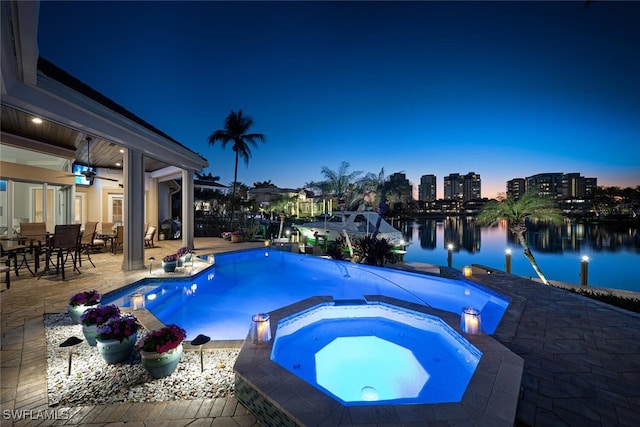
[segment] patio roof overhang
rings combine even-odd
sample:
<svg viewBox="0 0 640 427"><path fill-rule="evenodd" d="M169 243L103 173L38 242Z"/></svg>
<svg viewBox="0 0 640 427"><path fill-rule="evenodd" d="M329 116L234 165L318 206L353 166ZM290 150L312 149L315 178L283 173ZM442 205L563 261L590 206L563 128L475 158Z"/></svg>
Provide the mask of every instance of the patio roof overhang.
<svg viewBox="0 0 640 427"><path fill-rule="evenodd" d="M16 144L25 147L27 141L32 141L31 147L45 144L58 149L75 151L77 162L86 163L89 154L92 166L114 168L116 160L122 158L121 149L130 149L141 153L145 159L145 172L153 172L172 166L192 172L198 171L209 166L207 160L135 115L46 60L39 57L37 45L37 12L38 6L36 2L1 2L2 16L1 113L3 143ZM92 136L91 152L87 154L84 142L86 135ZM40 117L44 122L36 126L30 121L34 117Z"/></svg>

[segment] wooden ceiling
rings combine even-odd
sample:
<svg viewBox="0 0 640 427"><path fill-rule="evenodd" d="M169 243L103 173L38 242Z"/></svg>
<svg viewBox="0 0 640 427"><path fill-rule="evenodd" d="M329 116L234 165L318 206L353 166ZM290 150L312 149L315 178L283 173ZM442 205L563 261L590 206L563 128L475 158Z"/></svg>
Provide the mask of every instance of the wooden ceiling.
<svg viewBox="0 0 640 427"><path fill-rule="evenodd" d="M2 132L15 135L50 145L74 151L76 162L89 166L114 169L122 169L117 163L122 164L123 157L122 148L110 141L90 135L68 127L43 119L42 123L36 124L31 120L36 116L2 104L1 109L1 124ZM145 156L145 172L152 172L167 167L166 163L149 158ZM87 143L87 136L91 137L90 144ZM88 144L91 150L88 154L87 148Z"/></svg>

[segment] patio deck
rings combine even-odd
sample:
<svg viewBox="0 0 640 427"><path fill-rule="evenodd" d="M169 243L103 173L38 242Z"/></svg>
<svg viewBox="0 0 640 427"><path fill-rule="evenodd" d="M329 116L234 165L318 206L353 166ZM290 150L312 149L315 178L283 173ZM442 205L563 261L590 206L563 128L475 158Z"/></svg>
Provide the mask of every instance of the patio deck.
<svg viewBox="0 0 640 427"><path fill-rule="evenodd" d="M584 297L505 273L483 274L476 268L472 280L511 297L513 302L494 337L525 360L521 396L518 406L516 425L551 426L632 426L640 419L640 316ZM85 406L65 409L65 420L30 419L30 413L37 417L38 411L63 410L48 407L46 380L46 356L43 314L65 312L68 296L92 287L105 293L149 275L147 270L121 272L122 255L106 253L92 255L96 268L83 264L82 274L68 272L66 281L46 276L38 281L23 270L18 278L12 273L11 289L6 290L3 283L0 295L1 312L0 393L3 425L29 426L58 425L201 426L252 426L260 424L234 397L152 403L133 403ZM262 243L231 243L219 238L195 238L195 249L198 254L216 253L252 247L261 247ZM156 248L146 249L145 256L160 259L180 246L180 241L160 241ZM455 419L434 421L438 425L464 424L467 414L462 413ZM342 425L364 424L357 419L344 419ZM14 414L21 414L22 420L13 419Z"/></svg>

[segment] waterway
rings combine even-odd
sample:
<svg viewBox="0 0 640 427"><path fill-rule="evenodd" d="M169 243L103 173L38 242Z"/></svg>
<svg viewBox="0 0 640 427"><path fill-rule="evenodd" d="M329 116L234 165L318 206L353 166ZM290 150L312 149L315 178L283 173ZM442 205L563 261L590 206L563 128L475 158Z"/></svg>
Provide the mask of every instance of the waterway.
<svg viewBox="0 0 640 427"><path fill-rule="evenodd" d="M568 221L560 226L530 223L526 235L527 241L534 256L542 271L549 280L577 284L581 284L581 263L584 256L588 257L587 285L640 292L640 226L636 223L586 223ZM506 256L505 251L510 248L512 254L512 273L520 276L538 278L515 236L509 230L505 221L494 227L478 227L471 218L452 217L443 219L430 219L394 224L409 240L405 261L447 266L448 244L453 244L452 266L458 268L473 264L479 264L505 271Z"/></svg>

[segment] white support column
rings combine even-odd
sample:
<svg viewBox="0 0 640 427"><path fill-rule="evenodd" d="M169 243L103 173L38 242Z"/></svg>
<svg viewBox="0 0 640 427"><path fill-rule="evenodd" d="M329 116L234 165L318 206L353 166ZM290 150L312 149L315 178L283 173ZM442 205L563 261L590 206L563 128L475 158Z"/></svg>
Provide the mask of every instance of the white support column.
<svg viewBox="0 0 640 427"><path fill-rule="evenodd" d="M194 189L193 174L191 171L182 169L182 174L182 245L191 249L194 249Z"/></svg>
<svg viewBox="0 0 640 427"><path fill-rule="evenodd" d="M124 200L123 213L125 225L124 230L123 259L122 270L127 271L141 269L145 268L144 263L144 204L145 196L144 169L144 159L142 153L129 149L126 151L123 169L124 187Z"/></svg>

